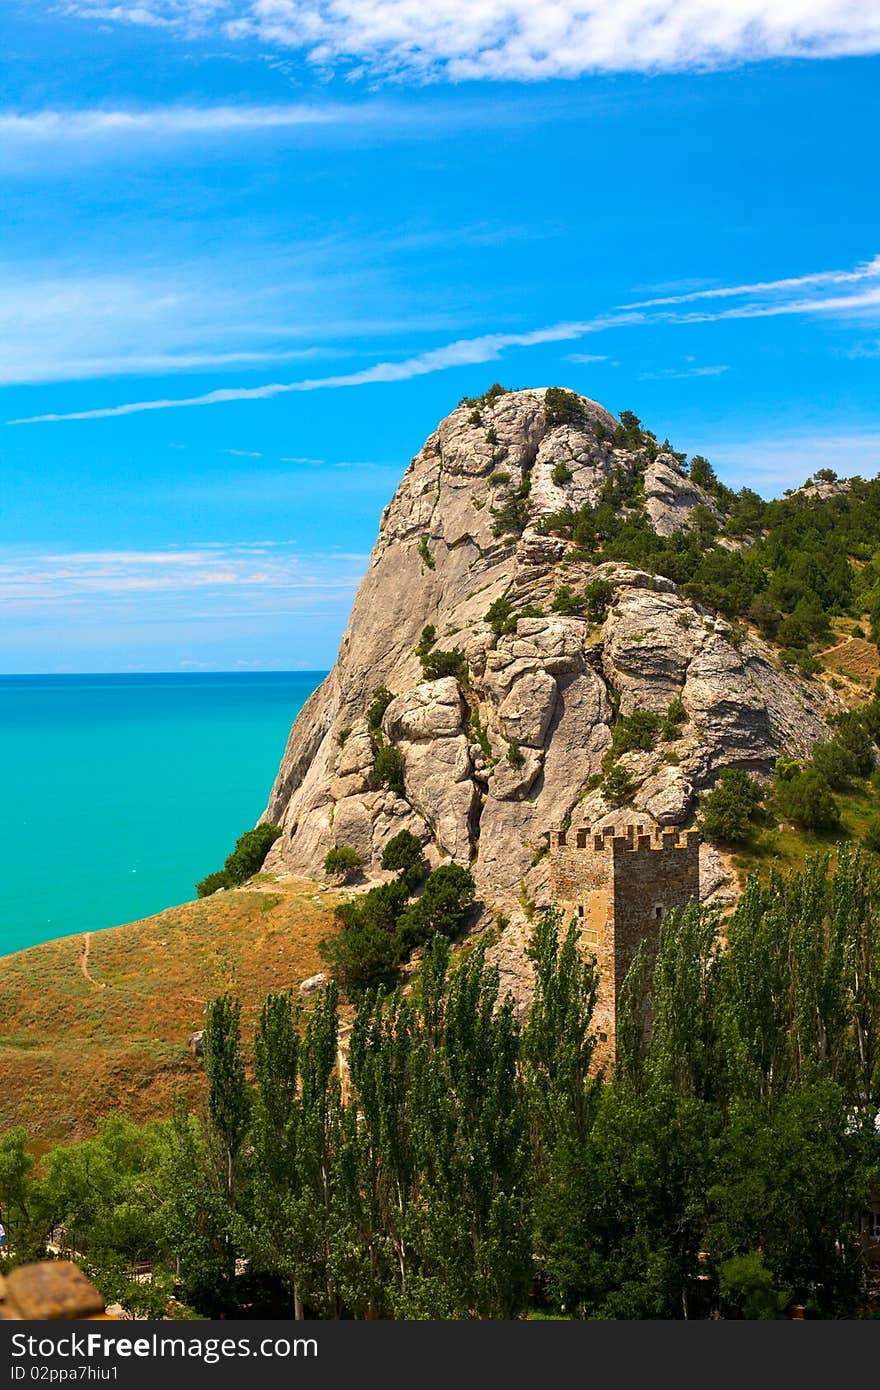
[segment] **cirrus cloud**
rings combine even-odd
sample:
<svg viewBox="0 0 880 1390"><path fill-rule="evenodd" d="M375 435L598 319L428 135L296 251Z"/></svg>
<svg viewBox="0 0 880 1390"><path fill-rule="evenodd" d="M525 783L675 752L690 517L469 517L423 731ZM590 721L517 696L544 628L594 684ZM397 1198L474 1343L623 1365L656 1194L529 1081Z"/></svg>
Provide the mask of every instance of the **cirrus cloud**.
<svg viewBox="0 0 880 1390"><path fill-rule="evenodd" d="M666 298L656 301L659 307L632 308L625 305L605 314L516 333L489 333L457 340L398 360L381 361L364 369L288 382L272 382L256 386L218 388L193 396L134 401L116 405L11 419L6 424L19 425L122 417L143 412L269 399L292 393L401 382L451 368L499 361L511 350L574 341L594 333L656 325L695 327L702 324L788 316L809 317L815 315L858 323L875 320L880 312L880 256L875 256L851 270L815 272L731 287L723 286L682 297L721 301L724 307L715 307L711 302L697 310ZM728 363L649 373L646 377L669 376L711 377L728 371ZM859 287L847 294L823 292L843 284ZM743 302L729 304L730 296L738 296Z"/></svg>

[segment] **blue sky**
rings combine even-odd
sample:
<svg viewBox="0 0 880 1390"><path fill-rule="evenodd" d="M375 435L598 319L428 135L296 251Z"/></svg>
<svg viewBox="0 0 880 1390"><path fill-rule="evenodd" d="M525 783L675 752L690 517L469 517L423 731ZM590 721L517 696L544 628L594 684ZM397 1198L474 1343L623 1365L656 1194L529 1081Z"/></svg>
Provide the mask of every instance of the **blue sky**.
<svg viewBox="0 0 880 1390"><path fill-rule="evenodd" d="M207 0L5 1L0 36L7 57L0 109L0 480L2 671L313 668L331 664L382 508L421 441L460 398L490 385L565 385L638 415L681 448L707 454L728 483L775 494L823 464L872 477L880 468L880 184L877 151L880 20L843 0L574 0L432 0Z"/></svg>

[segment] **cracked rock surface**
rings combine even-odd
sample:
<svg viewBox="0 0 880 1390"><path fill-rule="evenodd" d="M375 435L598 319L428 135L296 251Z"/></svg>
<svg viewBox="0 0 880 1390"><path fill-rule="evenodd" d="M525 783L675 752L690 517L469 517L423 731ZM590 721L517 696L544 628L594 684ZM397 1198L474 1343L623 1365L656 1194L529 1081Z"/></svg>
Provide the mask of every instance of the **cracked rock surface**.
<svg viewBox="0 0 880 1390"><path fill-rule="evenodd" d="M616 562L590 563L568 543L540 533L539 522L548 513L594 501L615 471L644 473L646 513L663 536L688 527L695 507L713 507L710 497L683 477L670 454L652 460L612 444L616 422L599 404L580 398L578 419L549 428L542 389L504 393L492 403L463 404L443 421L411 462L387 509L333 669L305 705L293 727L265 815L284 832L271 850L266 868L320 877L328 849L349 844L361 854L368 876L378 873L383 845L403 827L419 836L431 861L471 865L483 904L510 919L495 954L508 973L520 953L524 900L547 894L546 832L564 822L579 825L637 817L663 826L693 823L697 795L728 765L768 775L780 752L803 757L827 734L828 689L782 670L773 652L756 637L733 643L730 626L682 596L673 582ZM620 759L633 779L630 800L620 808L605 802L598 785L615 715L642 709L664 715L673 700L681 700L685 715L672 737ZM595 579L608 581L612 597L602 622L553 611L553 598L563 586L578 592ZM460 650L467 680L450 675L427 681L415 649L428 624L436 629L435 651ZM379 744L398 749L404 792L379 784L373 767ZM369 730L366 713L378 686L393 693L378 730ZM503 598L512 606L503 631L493 631L485 616L493 601ZM512 503L520 509L524 530L497 535L497 520Z"/></svg>

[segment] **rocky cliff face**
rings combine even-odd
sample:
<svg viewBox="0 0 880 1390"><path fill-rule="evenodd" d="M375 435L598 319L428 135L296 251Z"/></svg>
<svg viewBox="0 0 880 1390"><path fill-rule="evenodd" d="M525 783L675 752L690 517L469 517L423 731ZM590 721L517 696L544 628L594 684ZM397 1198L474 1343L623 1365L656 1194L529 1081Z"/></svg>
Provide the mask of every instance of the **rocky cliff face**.
<svg viewBox="0 0 880 1390"><path fill-rule="evenodd" d="M673 456L614 446L616 420L596 402L568 396L564 419L545 402L545 390L523 390L462 405L444 420L410 464L380 523L379 535L333 670L296 719L265 816L284 828L266 867L320 876L325 855L332 846L352 845L375 872L385 843L403 827L417 833L434 863L445 857L472 866L481 900L515 919L522 885L539 901L546 892L546 863L541 857L549 829L631 816L661 824L684 824L694 817L696 795L727 765L766 773L781 752L804 757L825 733L826 689L782 671L772 651L755 637L733 644L730 625L683 597L672 582L612 561L593 565L562 540L541 533L540 521L550 513L596 501L609 478L642 477L641 506L661 536L689 528L713 499L682 475ZM674 742L621 756L633 787L625 808L612 806L597 787L615 716L639 709L665 714L674 699L683 702L684 718ZM597 578L608 582L611 598L602 622L553 612L553 599L565 585L577 593ZM426 680L415 648L429 623L436 629L435 650L462 650L467 676ZM378 743L393 744L403 759L403 793L379 785L373 768ZM375 689L384 686L393 694L375 734L366 717ZM504 597L514 612L499 636L484 618L492 602ZM509 519L521 532L496 533Z"/></svg>

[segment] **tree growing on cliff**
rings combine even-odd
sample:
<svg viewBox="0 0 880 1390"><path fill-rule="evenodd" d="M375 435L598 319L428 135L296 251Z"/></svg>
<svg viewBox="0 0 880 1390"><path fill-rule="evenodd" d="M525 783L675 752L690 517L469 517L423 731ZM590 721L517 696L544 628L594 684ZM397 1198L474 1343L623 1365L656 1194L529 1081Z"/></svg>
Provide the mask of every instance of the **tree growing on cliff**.
<svg viewBox="0 0 880 1390"><path fill-rule="evenodd" d="M337 878L343 883L348 882L361 867L363 862L359 853L352 846L338 846L330 850L325 857L323 866L325 874L329 877Z"/></svg>
<svg viewBox="0 0 880 1390"><path fill-rule="evenodd" d="M259 872L273 843L279 838L282 832L279 826L263 821L255 828L246 832L238 838L234 850L226 859L223 870L211 873L196 885L199 898L208 896L222 888L238 886Z"/></svg>
<svg viewBox="0 0 880 1390"><path fill-rule="evenodd" d="M398 928L401 942L407 948L423 944L438 934L448 939L454 939L459 933L474 899L475 887L472 875L460 865L452 863L440 866L431 873L420 896L401 913Z"/></svg>
<svg viewBox="0 0 880 1390"><path fill-rule="evenodd" d="M707 839L725 843L744 844L753 839L756 831L756 817L761 807L762 793L760 785L741 768L725 768L720 773L715 788L702 798L702 830Z"/></svg>
<svg viewBox="0 0 880 1390"><path fill-rule="evenodd" d="M422 844L418 837L404 828L388 841L383 850L380 863L383 869L397 872L411 893L427 873L427 867L422 852Z"/></svg>

